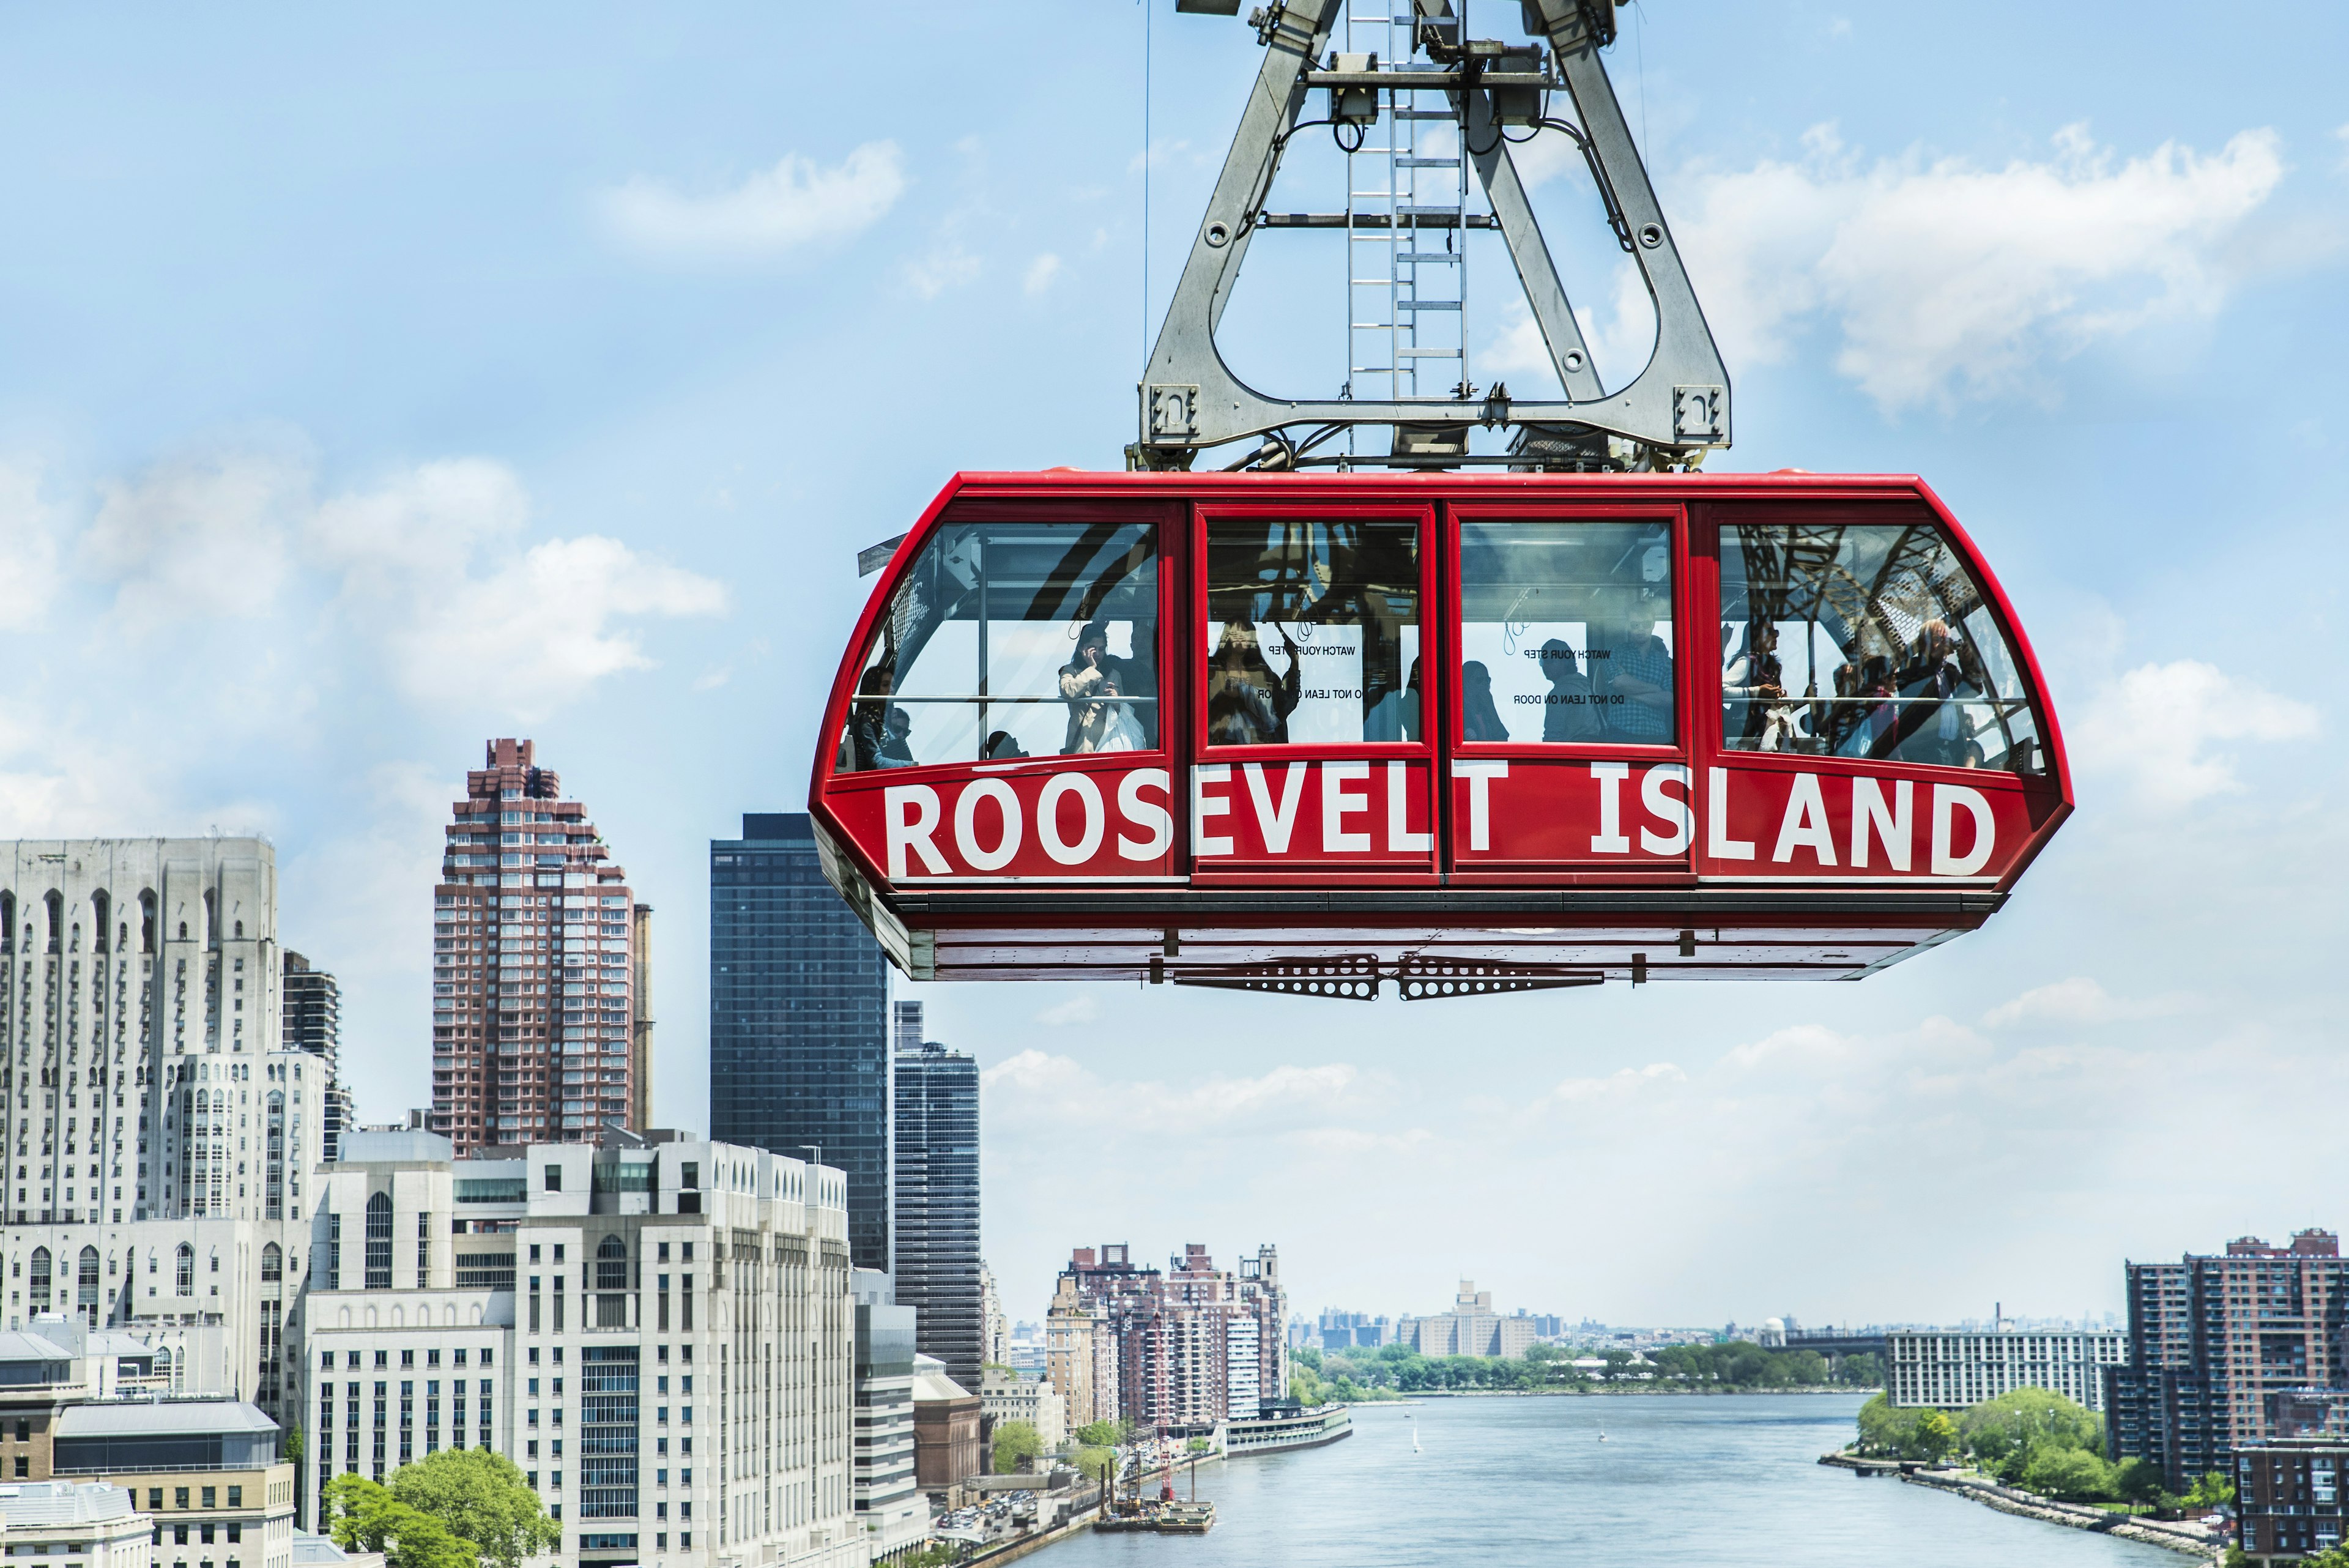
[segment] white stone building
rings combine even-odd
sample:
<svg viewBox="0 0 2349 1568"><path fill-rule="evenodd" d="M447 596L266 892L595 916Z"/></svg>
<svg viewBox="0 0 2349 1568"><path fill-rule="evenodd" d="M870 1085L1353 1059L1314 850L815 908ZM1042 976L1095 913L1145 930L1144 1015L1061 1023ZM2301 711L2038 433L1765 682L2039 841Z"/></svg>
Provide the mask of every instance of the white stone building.
<svg viewBox="0 0 2349 1568"><path fill-rule="evenodd" d="M273 847L256 838L0 841L0 1137L7 1164L0 1204L10 1327L53 1310L129 1333L156 1348L175 1389L246 1397L284 1421L285 1380L314 1169L320 1159L328 1067L305 1052L284 1050Z"/></svg>
<svg viewBox="0 0 2349 1568"><path fill-rule="evenodd" d="M57 1480L11 1484L0 1497L0 1549L9 1560L34 1554L36 1547L65 1556L65 1542L70 1542L75 1568L147 1568L153 1562L150 1517L137 1511L129 1490L119 1486Z"/></svg>
<svg viewBox="0 0 2349 1568"><path fill-rule="evenodd" d="M722 1144L615 1133L601 1145L533 1144L517 1158L458 1160L439 1134L347 1133L342 1160L326 1168L313 1229L302 1370L313 1485L351 1470L375 1479L442 1447L491 1447L512 1458L564 1528L562 1563L706 1568L754 1564L864 1568L867 1546L853 1510L851 1407L853 1338L844 1177L839 1170Z"/></svg>
<svg viewBox="0 0 2349 1568"><path fill-rule="evenodd" d="M2021 1387L2054 1389L2092 1411L2104 1410L2104 1368L2128 1364L2128 1334L2122 1330L1946 1332L1928 1330L1896 1330L1887 1334L1887 1390L1894 1407L1961 1409Z"/></svg>
<svg viewBox="0 0 2349 1568"><path fill-rule="evenodd" d="M1068 1438L1066 1405L1059 1391L1048 1381L1029 1378L1003 1367L989 1367L982 1371L980 1393L982 1414L993 1423L989 1430L999 1430L1005 1421L1023 1421L1035 1428L1047 1453L1058 1449Z"/></svg>

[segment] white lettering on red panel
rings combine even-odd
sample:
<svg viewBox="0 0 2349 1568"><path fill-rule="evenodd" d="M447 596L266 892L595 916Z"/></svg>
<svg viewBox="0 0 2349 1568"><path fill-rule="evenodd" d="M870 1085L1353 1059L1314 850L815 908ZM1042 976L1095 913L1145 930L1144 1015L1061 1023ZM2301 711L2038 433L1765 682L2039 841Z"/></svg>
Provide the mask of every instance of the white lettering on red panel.
<svg viewBox="0 0 2349 1568"><path fill-rule="evenodd" d="M889 784L879 791L877 834L862 819L874 800L874 791L841 798L835 805L861 837L878 836L886 875L893 882L973 875L1020 877L1114 877L1170 871L1175 833L1169 771L1145 767L1122 773L1085 771L983 777L964 783Z"/></svg>
<svg viewBox="0 0 2349 1568"><path fill-rule="evenodd" d="M1461 759L1452 765L1451 855L1459 867L1537 875L1543 868L1675 868L1729 877L1976 877L1999 875L2033 836L2030 805L2012 784L1985 776L1984 785L1758 767L1710 766L1701 781L1682 763L1520 759ZM833 797L849 830L874 850L893 882L953 877L1114 878L1176 874L1177 794L1166 767L1092 768L983 775L968 781L893 784ZM1349 759L1201 764L1188 770L1191 853L1199 869L1428 868L1436 845L1427 762Z"/></svg>

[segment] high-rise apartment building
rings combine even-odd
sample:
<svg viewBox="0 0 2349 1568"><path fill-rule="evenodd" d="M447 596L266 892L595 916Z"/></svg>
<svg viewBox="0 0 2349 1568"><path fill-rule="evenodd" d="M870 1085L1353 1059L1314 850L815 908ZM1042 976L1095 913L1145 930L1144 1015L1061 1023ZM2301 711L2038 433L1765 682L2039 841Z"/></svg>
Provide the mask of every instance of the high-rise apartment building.
<svg viewBox="0 0 2349 1568"><path fill-rule="evenodd" d="M897 1303L916 1309L918 1350L943 1362L948 1377L969 1391L980 1388L980 1367L988 1358L988 1283L980 1253L978 1073L974 1060L934 1042L911 1043L919 1036L919 1002L896 1004L899 1027L894 1062L894 1272Z"/></svg>
<svg viewBox="0 0 2349 1568"><path fill-rule="evenodd" d="M355 1133L327 1179L313 1241L304 1396L313 1488L343 1472L379 1479L440 1449L490 1448L511 1459L564 1530L558 1564L667 1564L668 1568L864 1568L870 1553L854 1510L853 1388L855 1328L842 1174L805 1161L658 1131L644 1137L614 1128L595 1147L566 1139L465 1159L431 1132Z"/></svg>
<svg viewBox="0 0 2349 1568"><path fill-rule="evenodd" d="M338 1158L340 1133L355 1125L350 1097L339 1073L340 988L335 975L314 968L303 954L288 950L283 955L281 991L283 1001L283 1043L287 1050L300 1050L321 1059L326 1075L324 1094L323 1138L324 1158L330 1162Z"/></svg>
<svg viewBox="0 0 2349 1568"><path fill-rule="evenodd" d="M556 773L536 766L531 740L499 739L488 742L484 768L468 772L466 799L455 803L434 903L434 1080L429 1127L448 1137L460 1155L489 1146L594 1140L611 1125L629 1126L650 1032L637 1029L636 952L643 946L648 907L640 909L581 802L564 799Z"/></svg>
<svg viewBox="0 0 2349 1568"><path fill-rule="evenodd" d="M1087 1383L1095 1409L1103 1403L1104 1386L1113 1382L1118 1414L1163 1435L1206 1432L1224 1418L1256 1418L1262 1405L1285 1396L1289 1365L1286 1333L1288 1301L1280 1282L1277 1248L1263 1245L1235 1272L1218 1270L1203 1244L1188 1243L1164 1272L1133 1266L1125 1244L1077 1249L1061 1278L1049 1324L1062 1358L1056 1367L1055 1386L1072 1397ZM1114 1374L1079 1366L1080 1345L1106 1334L1115 1345Z"/></svg>
<svg viewBox="0 0 2349 1568"><path fill-rule="evenodd" d="M2118 1330L2039 1330L2002 1327L1988 1331L1890 1330L1886 1336L1885 1368L1889 1400L1895 1407L1961 1410L2019 1388L2036 1387L2058 1392L2093 1412L2105 1408L2106 1370L2128 1364L2129 1336Z"/></svg>
<svg viewBox="0 0 2349 1568"><path fill-rule="evenodd" d="M804 814L744 814L741 839L711 842L709 1120L713 1137L798 1158L820 1148L822 1160L846 1172L852 1258L858 1268L886 1272L891 1268L888 991L886 962L878 945L823 876L809 820Z"/></svg>
<svg viewBox="0 0 2349 1568"><path fill-rule="evenodd" d="M2142 1458L2161 1467L2174 1490L2209 1470L2232 1470L2236 1449L2256 1439L2341 1435L2349 1407L2349 1361L2344 1361L2344 1330L2349 1330L2349 1261L2341 1258L2337 1235L2321 1229L2297 1232L2287 1246L2272 1247L2254 1236L2229 1241L2222 1255L2187 1254L2178 1263L2127 1263L2128 1363L2105 1372L2107 1447L2116 1459Z"/></svg>
<svg viewBox="0 0 2349 1568"><path fill-rule="evenodd" d="M1117 1419L1123 1412L1119 1393L1117 1346L1106 1303L1097 1297L1087 1298L1073 1275L1065 1272L1060 1278L1046 1319L1046 1364L1048 1379L1063 1401L1071 1431L1096 1421Z"/></svg>
<svg viewBox="0 0 2349 1568"><path fill-rule="evenodd" d="M258 838L31 840L0 843L0 1062L5 1062L0 1129L9 1157L1 1235L10 1330L46 1312L127 1334L152 1350L156 1374L172 1391L239 1396L279 1416L302 1282L300 1240L314 1205L329 1072L316 1055L285 1047L273 847Z"/></svg>

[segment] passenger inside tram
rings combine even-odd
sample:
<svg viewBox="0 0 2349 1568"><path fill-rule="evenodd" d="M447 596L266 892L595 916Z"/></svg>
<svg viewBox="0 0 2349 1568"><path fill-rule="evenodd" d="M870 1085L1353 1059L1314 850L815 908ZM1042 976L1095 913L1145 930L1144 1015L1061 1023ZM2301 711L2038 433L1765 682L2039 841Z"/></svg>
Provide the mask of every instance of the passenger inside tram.
<svg viewBox="0 0 2349 1568"><path fill-rule="evenodd" d="M1585 741L1592 737L1596 722L1588 676L1572 645L1553 637L1542 644L1537 656L1537 670L1549 689L1542 694L1543 711L1542 741L1550 744Z"/></svg>
<svg viewBox="0 0 2349 1568"><path fill-rule="evenodd" d="M1133 681L1127 672L1127 661L1109 653L1109 631L1105 623L1095 618L1077 628L1075 657L1059 670L1059 687L1070 708L1061 753L1067 754L1145 750L1146 742L1131 703L1109 700L1120 696Z"/></svg>
<svg viewBox="0 0 2349 1568"><path fill-rule="evenodd" d="M1301 699L1302 662L1286 632L1276 627L1287 658L1287 673L1277 676L1267 662L1255 624L1243 620L1225 623L1207 668L1208 738L1211 744L1238 745L1288 743L1288 720Z"/></svg>
<svg viewBox="0 0 2349 1568"><path fill-rule="evenodd" d="M1510 738L1494 702L1491 674L1483 663L1472 660L1463 664L1462 699L1464 740L1474 742L1505 742Z"/></svg>
<svg viewBox="0 0 2349 1568"><path fill-rule="evenodd" d="M1461 524L1461 670L1464 742L1506 741L1520 744L1670 744L1676 737L1670 535L1656 524L1610 520L1513 519ZM1489 695L1480 716L1467 694L1480 689Z"/></svg>
<svg viewBox="0 0 2349 1568"><path fill-rule="evenodd" d="M1609 739L1633 743L1667 744L1672 741L1673 674L1671 650L1654 631L1656 609L1642 606L1623 622L1593 628L1592 660L1606 660L1594 666L1593 686L1606 697L1600 708Z"/></svg>
<svg viewBox="0 0 2349 1568"><path fill-rule="evenodd" d="M907 567L885 609L846 720L837 765L843 772L1151 748L1155 743L1157 589L1154 529L1139 524L1029 522L958 524L942 528Z"/></svg>
<svg viewBox="0 0 2349 1568"><path fill-rule="evenodd" d="M1419 655L1419 524L1403 518L1307 518L1208 520L1204 657L1208 744L1343 744L1415 739L1421 732L1418 684L1404 674Z"/></svg>
<svg viewBox="0 0 2349 1568"><path fill-rule="evenodd" d="M1421 737L1420 720L1423 698L1420 659L1412 659L1407 680L1402 691L1389 691L1382 692L1365 717L1362 739L1367 742L1415 742Z"/></svg>
<svg viewBox="0 0 2349 1568"><path fill-rule="evenodd" d="M1930 523L1846 524L1823 521L1817 524L1741 525L1722 532L1723 735L1728 748L2035 773L2044 769L2030 699L2011 649L1970 574Z"/></svg>

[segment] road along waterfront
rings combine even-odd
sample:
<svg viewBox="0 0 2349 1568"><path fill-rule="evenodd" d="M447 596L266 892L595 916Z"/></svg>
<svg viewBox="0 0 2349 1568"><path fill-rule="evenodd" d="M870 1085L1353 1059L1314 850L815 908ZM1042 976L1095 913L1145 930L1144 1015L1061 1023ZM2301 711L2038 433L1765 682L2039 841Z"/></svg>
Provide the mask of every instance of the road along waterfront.
<svg viewBox="0 0 2349 1568"><path fill-rule="evenodd" d="M1080 1534L1051 1545L1036 1561L1058 1568L1101 1564L1181 1564L1183 1568L1486 1568L1495 1563L1547 1564L1573 1558L1688 1568L1742 1568L1784 1562L1809 1568L1977 1568L1988 1562L2029 1562L2036 1568L2178 1568L2181 1558L2160 1549L2007 1515L1922 1488L1867 1480L1816 1463L1820 1453L1848 1439L1862 1394L1845 1396L1618 1397L1606 1399L1447 1399L1410 1406L1355 1406L1350 1441L1200 1469L1199 1497L1217 1501L1216 1528L1206 1538Z"/></svg>

